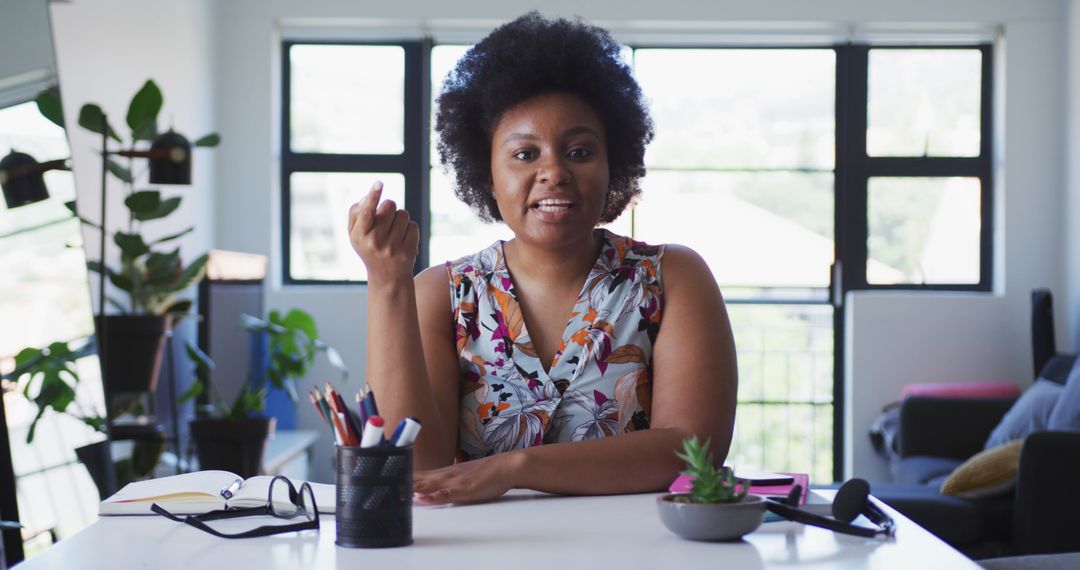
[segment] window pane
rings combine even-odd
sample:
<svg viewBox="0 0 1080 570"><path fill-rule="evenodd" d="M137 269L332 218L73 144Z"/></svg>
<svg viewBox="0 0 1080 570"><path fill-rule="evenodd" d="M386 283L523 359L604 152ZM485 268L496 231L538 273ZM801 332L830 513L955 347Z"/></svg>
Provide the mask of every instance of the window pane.
<svg viewBox="0 0 1080 570"><path fill-rule="evenodd" d="M762 305L728 304L737 349L739 376L739 400L734 437L728 462L733 465L771 470L810 473L812 483L832 482L833 346L833 307L826 305Z"/></svg>
<svg viewBox="0 0 1080 570"><path fill-rule="evenodd" d="M971 49L874 49L869 52L867 152L871 156L978 156L980 152L981 51Z"/></svg>
<svg viewBox="0 0 1080 570"><path fill-rule="evenodd" d="M367 279L366 268L353 250L348 236L347 219L349 207L366 195L375 179L384 182L383 199L393 199L400 209L404 207L405 183L403 175L396 173L326 173L302 172L292 174L290 178L291 193L290 224L290 278L300 280L338 280L363 281Z"/></svg>
<svg viewBox="0 0 1080 570"><path fill-rule="evenodd" d="M693 248L706 260L721 286L780 287L827 287L830 277L830 267L834 258L833 227L833 175L822 173L735 173L654 171L645 176L643 197L635 213L635 237L650 243L676 242Z"/></svg>
<svg viewBox="0 0 1080 570"><path fill-rule="evenodd" d="M431 193L430 197L431 219L431 238L429 244L429 254L430 264L434 265L457 259L485 248L500 239L507 240L513 236L506 226L500 223L490 224L482 222L469 206L459 200L453 192L450 179L441 169L436 168L431 170Z"/></svg>
<svg viewBox="0 0 1080 570"><path fill-rule="evenodd" d="M637 49L635 53L635 73L651 103L651 111L656 127L656 138L647 152L647 165L669 168L815 168L832 170L834 162L835 53L832 49L775 50L720 49L704 50L682 49Z"/></svg>
<svg viewBox="0 0 1080 570"><path fill-rule="evenodd" d="M980 246L981 212L980 183L977 178L871 178L868 187L868 239L867 282L873 284L977 284L980 277Z"/></svg>
<svg viewBox="0 0 1080 570"><path fill-rule="evenodd" d="M435 130L435 117L437 108L435 102L441 93L443 84L447 75L465 53L472 45L439 45L433 47L431 51L431 92L432 100L431 109L430 164L434 166L440 164L436 145L438 140Z"/></svg>
<svg viewBox="0 0 1080 570"><path fill-rule="evenodd" d="M289 49L290 67L290 148L295 152L356 154L402 154L404 149L404 49L396 46L295 45Z"/></svg>

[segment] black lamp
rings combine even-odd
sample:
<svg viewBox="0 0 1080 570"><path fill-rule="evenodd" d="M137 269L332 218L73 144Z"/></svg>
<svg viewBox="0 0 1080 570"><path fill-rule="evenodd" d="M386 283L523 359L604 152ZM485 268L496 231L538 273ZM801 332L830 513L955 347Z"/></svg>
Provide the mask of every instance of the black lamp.
<svg viewBox="0 0 1080 570"><path fill-rule="evenodd" d="M44 172L65 167L65 160L58 160L39 163L30 155L13 149L7 156L0 160L0 181L6 205L10 209L46 200L49 196L44 180Z"/></svg>

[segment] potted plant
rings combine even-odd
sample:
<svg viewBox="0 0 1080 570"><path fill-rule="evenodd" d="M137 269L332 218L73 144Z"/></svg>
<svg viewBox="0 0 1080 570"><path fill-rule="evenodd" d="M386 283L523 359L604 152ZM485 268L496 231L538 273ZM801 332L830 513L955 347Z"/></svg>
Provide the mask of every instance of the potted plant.
<svg viewBox="0 0 1080 570"><path fill-rule="evenodd" d="M65 342L55 342L44 348L26 347L15 356L15 368L7 377L17 382L23 396L36 405L37 411L28 428L26 444L33 442L38 424L49 410L68 415L82 422L96 432L105 433L105 420L102 410L87 408L76 397L80 380L76 360L94 353L94 339L84 339L74 350ZM128 482L150 476L163 449L163 439L155 441L137 441L130 458L114 462L111 456L108 439L75 448L76 455L87 468L101 496L106 497Z"/></svg>
<svg viewBox="0 0 1080 570"><path fill-rule="evenodd" d="M125 410L112 408L115 394L146 393L155 391L161 364L165 332L171 328L173 319L188 314L193 301L176 297L204 277L208 256L204 254L185 264L174 241L195 229L191 227L165 235L160 232L147 232L147 223L165 219L178 209L182 196L165 196L157 189L136 189L135 158L149 156L162 138L179 137L172 130L159 136L157 119L164 101L161 90L149 79L130 101L126 118L131 135L125 142L109 124L100 106L91 102L82 106L78 122L81 127L115 141L125 148L119 151L107 151L108 172L125 184L123 203L129 213L123 228L113 230L80 217L81 221L109 235L120 251L119 259L112 263L96 260L87 262L89 269L104 274L114 289L122 292L121 297L109 293L105 298L116 314L99 317L98 331L104 330L104 376L111 417L115 417ZM214 147L221 141L217 134L209 134L194 142L195 147ZM38 104L44 114L56 121L56 113L45 113L56 105ZM113 156L126 158L126 165L114 160ZM99 307L99 312L104 315L105 307Z"/></svg>
<svg viewBox="0 0 1080 570"><path fill-rule="evenodd" d="M682 537L693 540L718 541L736 540L759 527L764 519L766 508L765 500L762 496L748 494L749 481L735 477L732 468L722 466L718 468L709 449L712 442L708 438L703 444L696 436L683 440L683 452L677 452L677 456L688 464L684 473L693 479L690 493L665 494L656 499L662 521L669 530Z"/></svg>
<svg viewBox="0 0 1080 570"><path fill-rule="evenodd" d="M244 314L242 324L253 337L252 347L261 347L262 358L249 369L248 380L231 404L221 405L219 397L214 405L201 409L199 416L190 422L191 433L195 441L200 468L229 470L244 478L259 474L267 438L274 430L274 418L264 415L266 396L271 389L282 390L292 402L297 402L296 382L307 374L319 352L325 353L329 362L341 373L342 381L348 374L338 352L320 340L314 319L305 311L293 309L284 314L273 309L265 320ZM188 346L188 354L196 363L196 380L179 401L186 401L201 394L206 384L206 375L213 365L209 357L194 347Z"/></svg>

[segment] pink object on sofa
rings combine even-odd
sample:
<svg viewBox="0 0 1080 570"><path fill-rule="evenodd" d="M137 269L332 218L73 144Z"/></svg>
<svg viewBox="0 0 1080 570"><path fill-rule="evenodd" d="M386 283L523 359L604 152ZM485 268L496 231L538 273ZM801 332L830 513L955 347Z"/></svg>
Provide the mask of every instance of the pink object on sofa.
<svg viewBox="0 0 1080 570"><path fill-rule="evenodd" d="M901 400L911 396L950 398L1006 398L1019 396L1020 390L1015 384L1007 382L974 382L970 383L918 383L905 385L901 393Z"/></svg>

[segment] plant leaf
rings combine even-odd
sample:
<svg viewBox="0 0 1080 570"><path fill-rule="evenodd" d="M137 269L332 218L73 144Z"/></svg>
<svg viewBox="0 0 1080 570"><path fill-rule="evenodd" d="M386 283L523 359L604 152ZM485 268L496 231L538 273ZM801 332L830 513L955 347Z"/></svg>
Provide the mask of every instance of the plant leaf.
<svg viewBox="0 0 1080 570"><path fill-rule="evenodd" d="M201 279L205 274L208 258L208 254L204 254L195 260L182 272L178 281L172 290L179 291L186 289Z"/></svg>
<svg viewBox="0 0 1080 570"><path fill-rule="evenodd" d="M133 133L134 140L151 140L156 133L156 120L163 104L163 97L161 91L153 80L147 80L130 102L127 114L127 123ZM152 130L146 127L152 125Z"/></svg>
<svg viewBox="0 0 1080 570"><path fill-rule="evenodd" d="M181 201L181 197L173 197L160 201L156 208L148 212L134 213L135 220L144 221L163 218L167 216L177 209Z"/></svg>
<svg viewBox="0 0 1080 570"><path fill-rule="evenodd" d="M122 181L126 183L133 183L134 180L130 170L124 167L112 159L108 159L107 163L109 171Z"/></svg>
<svg viewBox="0 0 1080 570"><path fill-rule="evenodd" d="M211 133L200 138L192 144L196 147L215 147L220 144L221 138L218 133Z"/></svg>
<svg viewBox="0 0 1080 570"><path fill-rule="evenodd" d="M153 246L154 245L159 244L179 238L194 230L194 227L189 227L184 230L180 232L163 237L155 241L151 242Z"/></svg>
<svg viewBox="0 0 1080 570"><path fill-rule="evenodd" d="M192 384L177 400L180 405L192 399L197 397L203 393L204 389L201 381L196 380Z"/></svg>
<svg viewBox="0 0 1080 570"><path fill-rule="evenodd" d="M177 313L188 314L193 306L193 301L189 299L181 299L168 306L164 312L167 313Z"/></svg>
<svg viewBox="0 0 1080 570"><path fill-rule="evenodd" d="M314 339L318 338L317 328L314 320L312 316L306 312L299 309L291 309L285 316L282 323L287 329L294 329L302 331L309 339Z"/></svg>
<svg viewBox="0 0 1080 570"><path fill-rule="evenodd" d="M124 201L125 206L136 216L142 213L152 212L160 206L161 202L161 193L157 190L142 190L133 193L127 197Z"/></svg>
<svg viewBox="0 0 1080 570"><path fill-rule="evenodd" d="M121 249L122 257L131 260L136 258L149 252L150 250L143 240L141 234L130 234L121 232L117 232L114 236L114 243Z"/></svg>
<svg viewBox="0 0 1080 570"><path fill-rule="evenodd" d="M347 379L348 373L347 368L342 358L337 350L324 344L325 349L324 349L328 360L333 367L341 372L341 379L343 382Z"/></svg>
<svg viewBox="0 0 1080 570"><path fill-rule="evenodd" d="M100 106L96 104L90 103L85 105L81 108L78 123L82 127L92 132L100 134L107 129L108 137L118 142L122 142L111 126L107 122L106 116Z"/></svg>
<svg viewBox="0 0 1080 570"><path fill-rule="evenodd" d="M45 118L62 128L65 128L63 116L62 106L59 94L59 89L55 86L40 92L35 100L39 111Z"/></svg>

